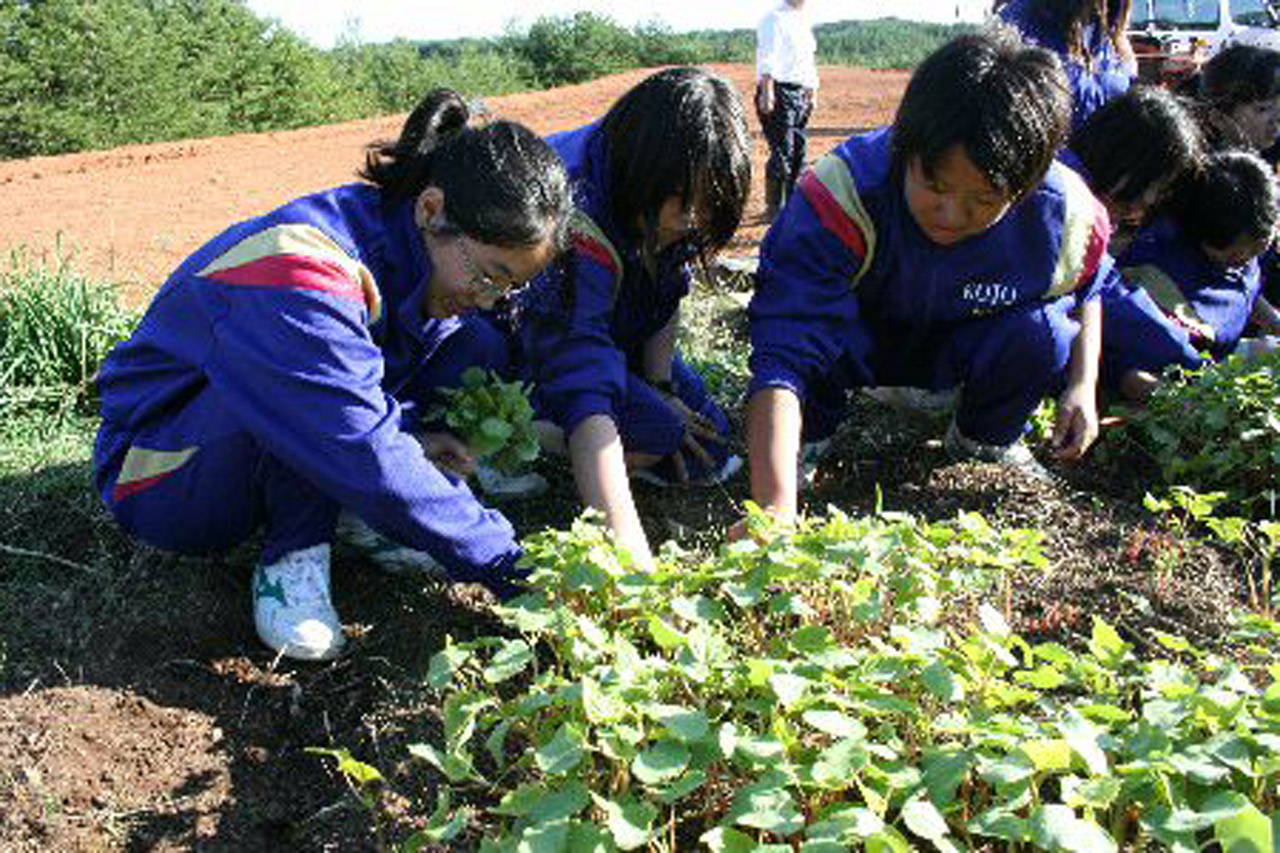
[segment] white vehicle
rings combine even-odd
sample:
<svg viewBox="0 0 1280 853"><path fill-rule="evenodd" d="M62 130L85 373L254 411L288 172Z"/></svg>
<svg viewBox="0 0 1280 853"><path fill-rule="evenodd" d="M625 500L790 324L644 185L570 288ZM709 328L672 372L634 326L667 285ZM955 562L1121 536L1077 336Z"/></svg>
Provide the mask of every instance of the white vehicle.
<svg viewBox="0 0 1280 853"><path fill-rule="evenodd" d="M1232 43L1244 43L1280 51L1280 0L1133 0L1129 34L1138 63L1139 75L1146 80L1173 84L1192 72L1221 48Z"/></svg>
<svg viewBox="0 0 1280 853"><path fill-rule="evenodd" d="M1274 0L1133 0L1129 31L1132 38L1148 38L1167 44L1172 51L1191 52L1196 42L1209 56L1227 44L1239 42L1280 50L1280 4Z"/></svg>

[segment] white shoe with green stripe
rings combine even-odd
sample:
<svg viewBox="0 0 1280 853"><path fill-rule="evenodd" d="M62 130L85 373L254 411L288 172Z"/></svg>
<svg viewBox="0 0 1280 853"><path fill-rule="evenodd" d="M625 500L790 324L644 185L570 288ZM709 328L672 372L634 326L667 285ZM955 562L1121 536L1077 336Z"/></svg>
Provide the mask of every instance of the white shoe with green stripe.
<svg viewBox="0 0 1280 853"><path fill-rule="evenodd" d="M984 444L964 436L959 430L956 424L952 420L944 440L944 448L956 460L974 460L998 464L1015 470L1034 480L1047 483L1053 482L1053 476L1035 457L1030 449L1020 440L1007 445Z"/></svg>
<svg viewBox="0 0 1280 853"><path fill-rule="evenodd" d="M302 660L328 660L340 655L345 642L340 621L331 601L330 584L330 545L322 544L287 553L271 564L257 566L252 583L252 594L256 629L259 636L266 645L284 656Z"/></svg>
<svg viewBox="0 0 1280 853"><path fill-rule="evenodd" d="M443 566L428 553L402 545L380 534L356 516L343 512L339 517L336 533L337 537L359 549L378 568L391 574L424 576L438 580L447 579L447 574Z"/></svg>

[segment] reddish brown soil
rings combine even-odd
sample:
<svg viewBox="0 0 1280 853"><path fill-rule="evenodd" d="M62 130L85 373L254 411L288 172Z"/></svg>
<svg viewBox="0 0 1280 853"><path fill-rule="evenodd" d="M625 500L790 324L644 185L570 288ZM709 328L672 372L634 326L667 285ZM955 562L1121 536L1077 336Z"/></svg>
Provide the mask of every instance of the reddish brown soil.
<svg viewBox="0 0 1280 853"><path fill-rule="evenodd" d="M362 162L363 146L374 139L396 135L403 117L399 115L299 130L136 146L114 150L0 163L0 258L21 247L43 258L70 257L77 269L122 285L132 300L141 302L186 255L229 224L266 211L298 195L351 180ZM907 72L832 67L822 69L821 97L810 127L811 155L821 154L856 130L888 121L905 84ZM637 70L574 87L487 99L492 115L521 121L543 134L576 127L603 113L614 99L647 73ZM741 239L745 249L761 237L762 182L757 180ZM715 68L749 97L754 73L749 66L726 65ZM756 174L761 175L767 148L752 113Z"/></svg>
<svg viewBox="0 0 1280 853"><path fill-rule="evenodd" d="M21 758L21 763L7 761L0 782L7 789L0 799L0 840L30 844L31 849L103 848L129 837L133 828L159 811L155 804L163 802L171 818L189 814L192 839L209 839L218 827L212 815L231 790L229 769L221 747L222 734L208 715L185 709L165 708L129 692L95 687L64 687L34 692L0 701L0 756Z"/></svg>

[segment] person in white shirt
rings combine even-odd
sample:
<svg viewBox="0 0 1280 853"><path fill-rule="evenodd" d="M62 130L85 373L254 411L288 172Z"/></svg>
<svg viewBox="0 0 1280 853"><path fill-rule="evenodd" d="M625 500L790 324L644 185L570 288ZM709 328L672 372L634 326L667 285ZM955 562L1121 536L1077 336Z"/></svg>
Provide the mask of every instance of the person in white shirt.
<svg viewBox="0 0 1280 853"><path fill-rule="evenodd" d="M782 0L761 19L757 29L757 85L755 103L758 116L770 148L770 155L766 169L766 216L771 221L789 196L805 163L807 143L804 132L815 105L818 77L815 61L816 41L804 8L806 0Z"/></svg>

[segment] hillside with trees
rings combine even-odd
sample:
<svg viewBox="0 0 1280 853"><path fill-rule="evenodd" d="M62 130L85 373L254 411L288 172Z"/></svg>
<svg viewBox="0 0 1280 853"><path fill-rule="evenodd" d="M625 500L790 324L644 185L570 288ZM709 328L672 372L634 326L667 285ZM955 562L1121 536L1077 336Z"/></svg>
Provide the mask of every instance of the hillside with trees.
<svg viewBox="0 0 1280 853"><path fill-rule="evenodd" d="M302 127L409 110L426 89L446 85L472 96L493 95L581 82L631 68L683 63L750 62L753 56L754 32L747 30L675 33L656 23L626 28L605 15L586 12L542 19L493 39L365 44L350 36L330 50L317 49L275 21L258 17L240 0L22 0L0 4L0 160L108 148L128 144ZM879 68L911 66L958 27L888 20L820 25L817 30L821 63Z"/></svg>

